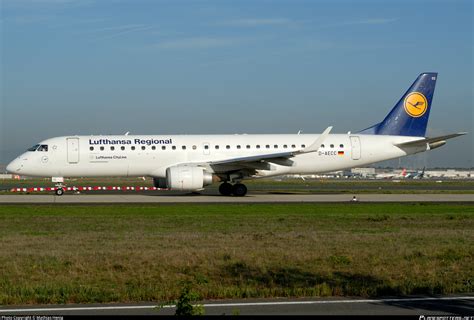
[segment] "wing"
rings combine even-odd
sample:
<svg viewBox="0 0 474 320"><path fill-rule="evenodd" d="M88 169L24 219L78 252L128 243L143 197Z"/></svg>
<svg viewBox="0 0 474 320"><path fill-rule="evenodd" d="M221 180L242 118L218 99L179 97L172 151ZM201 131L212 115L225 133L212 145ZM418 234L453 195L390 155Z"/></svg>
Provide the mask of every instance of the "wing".
<svg viewBox="0 0 474 320"><path fill-rule="evenodd" d="M271 153L241 157L222 159L223 160L208 161L204 163L188 163L191 164L212 168L213 171L217 173L234 171L238 171L243 169L250 170L262 169L261 170L269 169L271 163L286 166L292 166L293 162L291 158L299 154L309 153L318 151L318 150L323 142L327 137L332 129L331 125L309 146L303 149L287 152Z"/></svg>

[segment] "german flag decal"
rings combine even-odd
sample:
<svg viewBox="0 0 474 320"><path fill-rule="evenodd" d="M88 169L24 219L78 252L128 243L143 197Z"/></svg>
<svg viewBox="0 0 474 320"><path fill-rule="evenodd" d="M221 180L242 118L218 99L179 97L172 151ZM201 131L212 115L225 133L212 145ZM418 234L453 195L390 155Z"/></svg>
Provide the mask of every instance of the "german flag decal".
<svg viewBox="0 0 474 320"><path fill-rule="evenodd" d="M338 155L344 155L344 151L338 151Z"/></svg>

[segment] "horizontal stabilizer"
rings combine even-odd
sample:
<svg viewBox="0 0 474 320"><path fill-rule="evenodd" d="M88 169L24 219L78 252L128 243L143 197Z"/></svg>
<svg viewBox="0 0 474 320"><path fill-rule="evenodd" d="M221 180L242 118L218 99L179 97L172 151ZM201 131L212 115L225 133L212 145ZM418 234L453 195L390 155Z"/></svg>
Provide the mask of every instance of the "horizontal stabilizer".
<svg viewBox="0 0 474 320"><path fill-rule="evenodd" d="M459 133L451 134L449 135L441 136L430 138L426 138L418 140L406 142L398 144L396 144L396 146L401 147L411 147L422 146L428 144L432 144L432 143L444 141L450 139L467 134L467 132L461 132Z"/></svg>

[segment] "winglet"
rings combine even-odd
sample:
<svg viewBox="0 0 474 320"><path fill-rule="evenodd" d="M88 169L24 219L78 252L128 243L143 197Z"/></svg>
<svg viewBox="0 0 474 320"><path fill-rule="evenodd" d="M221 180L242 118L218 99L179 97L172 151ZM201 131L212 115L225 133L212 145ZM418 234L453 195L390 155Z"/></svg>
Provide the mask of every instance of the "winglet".
<svg viewBox="0 0 474 320"><path fill-rule="evenodd" d="M329 127L324 130L324 131L311 145L300 151L302 153L316 152L321 146L321 145L327 137L332 129L334 127L330 126Z"/></svg>

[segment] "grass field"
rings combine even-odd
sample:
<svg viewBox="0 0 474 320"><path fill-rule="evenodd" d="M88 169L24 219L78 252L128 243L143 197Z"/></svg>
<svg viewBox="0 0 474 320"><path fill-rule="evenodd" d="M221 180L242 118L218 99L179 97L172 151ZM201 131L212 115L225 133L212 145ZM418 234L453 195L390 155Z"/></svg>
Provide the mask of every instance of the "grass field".
<svg viewBox="0 0 474 320"><path fill-rule="evenodd" d="M177 298L184 282L191 282L193 290L203 299L262 297L357 296L470 293L474 292L474 206L461 204L280 204L123 206L0 206L0 304L121 302L142 301L166 301Z"/></svg>

